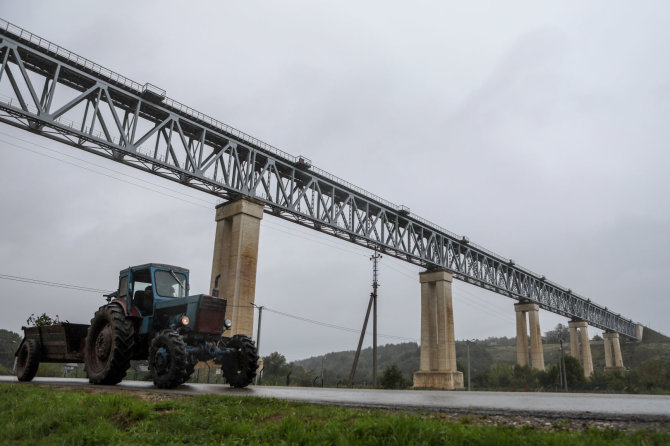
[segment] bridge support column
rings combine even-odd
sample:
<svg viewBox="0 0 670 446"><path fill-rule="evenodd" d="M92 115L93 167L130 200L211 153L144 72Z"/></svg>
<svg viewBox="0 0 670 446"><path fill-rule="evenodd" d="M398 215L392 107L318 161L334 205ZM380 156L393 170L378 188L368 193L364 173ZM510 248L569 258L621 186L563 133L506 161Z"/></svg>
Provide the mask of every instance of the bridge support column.
<svg viewBox="0 0 670 446"><path fill-rule="evenodd" d="M588 324L584 321L570 321L568 324L570 331L570 335L571 355L576 358L581 358L581 362L584 370L584 377L589 378L593 371L593 364L588 333ZM581 356L579 349L581 339Z"/></svg>
<svg viewBox="0 0 670 446"><path fill-rule="evenodd" d="M452 282L452 274L446 271L432 271L420 273L421 293L421 329L420 370L414 373L414 388L426 388L451 389L463 388L463 374L457 370L453 317L452 294L451 288Z"/></svg>
<svg viewBox="0 0 670 446"><path fill-rule="evenodd" d="M517 331L516 329L517 353L517 363L521 366L527 366L529 361L528 340L528 334L526 316L526 312L519 309L519 304L515 304L516 322Z"/></svg>
<svg viewBox="0 0 670 446"><path fill-rule="evenodd" d="M530 342L531 364L533 368L540 370L545 370L541 333L539 321L539 305L532 303L520 303L515 305L515 310L517 313L517 361L519 365L528 365L528 336L526 332L526 313L528 313L528 322L530 333Z"/></svg>
<svg viewBox="0 0 670 446"><path fill-rule="evenodd" d="M217 206L216 217L217 222L210 289L212 294L227 299L226 317L232 321L231 334L244 334L252 338L254 309L250 303L254 302L260 226L260 222L263 216L263 206L246 198L243 198Z"/></svg>
<svg viewBox="0 0 670 446"><path fill-rule="evenodd" d="M578 326L576 322L570 321L568 324L569 329L570 343L570 355L576 358L580 357L579 343L579 339Z"/></svg>
<svg viewBox="0 0 670 446"><path fill-rule="evenodd" d="M603 334L605 350L605 371L616 370L622 371L624 368L620 346L619 338L619 334L615 332L607 332Z"/></svg>
<svg viewBox="0 0 670 446"><path fill-rule="evenodd" d="M636 333L637 341L638 343L642 341L643 337L644 330L644 326L640 323L636 323Z"/></svg>

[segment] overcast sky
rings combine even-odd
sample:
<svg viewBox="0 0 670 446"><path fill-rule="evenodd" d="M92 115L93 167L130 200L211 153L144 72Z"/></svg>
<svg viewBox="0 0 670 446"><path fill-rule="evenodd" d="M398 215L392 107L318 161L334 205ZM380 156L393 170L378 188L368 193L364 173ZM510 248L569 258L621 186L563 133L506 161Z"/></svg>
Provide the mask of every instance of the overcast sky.
<svg viewBox="0 0 670 446"><path fill-rule="evenodd" d="M670 156L670 4L666 2L393 2L83 2L2 1L2 18L143 84L147 81L167 90L167 95L292 154L308 156L314 164L469 239L630 318L669 334L670 301L665 283L670 267L670 207L668 203ZM147 262L172 263L191 269L192 292L208 292L214 239L214 198L14 128L0 124L0 273L104 289L116 289L119 269ZM371 287L370 251L266 215L262 221L256 303L278 311L360 330ZM18 331L30 314L46 312L74 322L87 322L104 300L100 295L2 280L0 327ZM380 265L379 332L418 341L420 333L420 292L417 267L384 256ZM355 348L358 335L265 312L263 316L262 355L278 350L292 360L328 352ZM456 339L515 336L514 300L456 281L453 296ZM568 320L542 310L542 332ZM399 342L382 336L380 343Z"/></svg>

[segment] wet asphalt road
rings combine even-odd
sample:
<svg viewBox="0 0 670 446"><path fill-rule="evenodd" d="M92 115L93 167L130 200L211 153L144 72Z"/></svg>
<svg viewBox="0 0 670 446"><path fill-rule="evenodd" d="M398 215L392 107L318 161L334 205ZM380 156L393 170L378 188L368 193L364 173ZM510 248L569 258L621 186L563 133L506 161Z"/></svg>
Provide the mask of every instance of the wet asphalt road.
<svg viewBox="0 0 670 446"><path fill-rule="evenodd" d="M184 384L175 389L168 390L155 388L151 382L137 381L125 381L115 386L91 386L86 379L56 378L34 378L33 384L83 388L94 387L98 389L136 391L186 395L197 395L210 394L230 396L251 396L321 404L396 409L405 409L468 413L484 413L492 415L506 415L593 419L670 422L670 396L561 393L438 391L420 390L390 390L314 388L254 386L242 389L236 389L220 384ZM13 383L25 385L12 376L0 376L0 383Z"/></svg>

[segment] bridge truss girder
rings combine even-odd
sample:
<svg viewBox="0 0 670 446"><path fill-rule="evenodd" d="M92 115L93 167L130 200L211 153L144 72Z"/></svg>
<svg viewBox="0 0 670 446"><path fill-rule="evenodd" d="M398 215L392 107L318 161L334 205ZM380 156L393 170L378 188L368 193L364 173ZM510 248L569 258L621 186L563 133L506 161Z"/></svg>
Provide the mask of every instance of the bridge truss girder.
<svg viewBox="0 0 670 446"><path fill-rule="evenodd" d="M386 254L428 269L443 268L452 272L457 279L518 300L538 303L542 308L575 320L583 320L596 327L632 338L636 337L635 323L501 257L420 218L395 205L314 167L305 162L164 96L163 92L148 84L142 86L10 24L0 21L0 121L227 200L245 196L261 202L268 213L368 248L376 248Z"/></svg>

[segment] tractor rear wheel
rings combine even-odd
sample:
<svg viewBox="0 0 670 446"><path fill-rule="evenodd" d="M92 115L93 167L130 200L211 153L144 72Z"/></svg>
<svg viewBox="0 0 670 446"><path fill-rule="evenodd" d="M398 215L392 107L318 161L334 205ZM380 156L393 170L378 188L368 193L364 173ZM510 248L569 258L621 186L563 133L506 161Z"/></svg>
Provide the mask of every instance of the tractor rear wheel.
<svg viewBox="0 0 670 446"><path fill-rule="evenodd" d="M161 388L174 388L186 381L190 377L189 360L186 349L186 345L181 337L176 331L169 329L165 329L158 333L152 341L149 350L149 366L155 386Z"/></svg>
<svg viewBox="0 0 670 446"><path fill-rule="evenodd" d="M239 388L245 387L252 383L257 373L258 361L258 357L256 348L253 342L248 336L239 334L233 336L227 344L227 348L235 349L236 353L233 357L226 360L222 365L222 373L231 386Z"/></svg>
<svg viewBox="0 0 670 446"><path fill-rule="evenodd" d="M33 339L29 339L24 341L17 355L17 377L19 381L26 382L30 381L34 378L39 366L39 353L40 347L39 342Z"/></svg>
<svg viewBox="0 0 670 446"><path fill-rule="evenodd" d="M94 384L102 384L113 385L119 382L124 378L129 367L134 343L134 328L130 321L126 319L123 308L117 304L113 303L102 307L95 313L88 331L85 343L84 360L89 381Z"/></svg>

